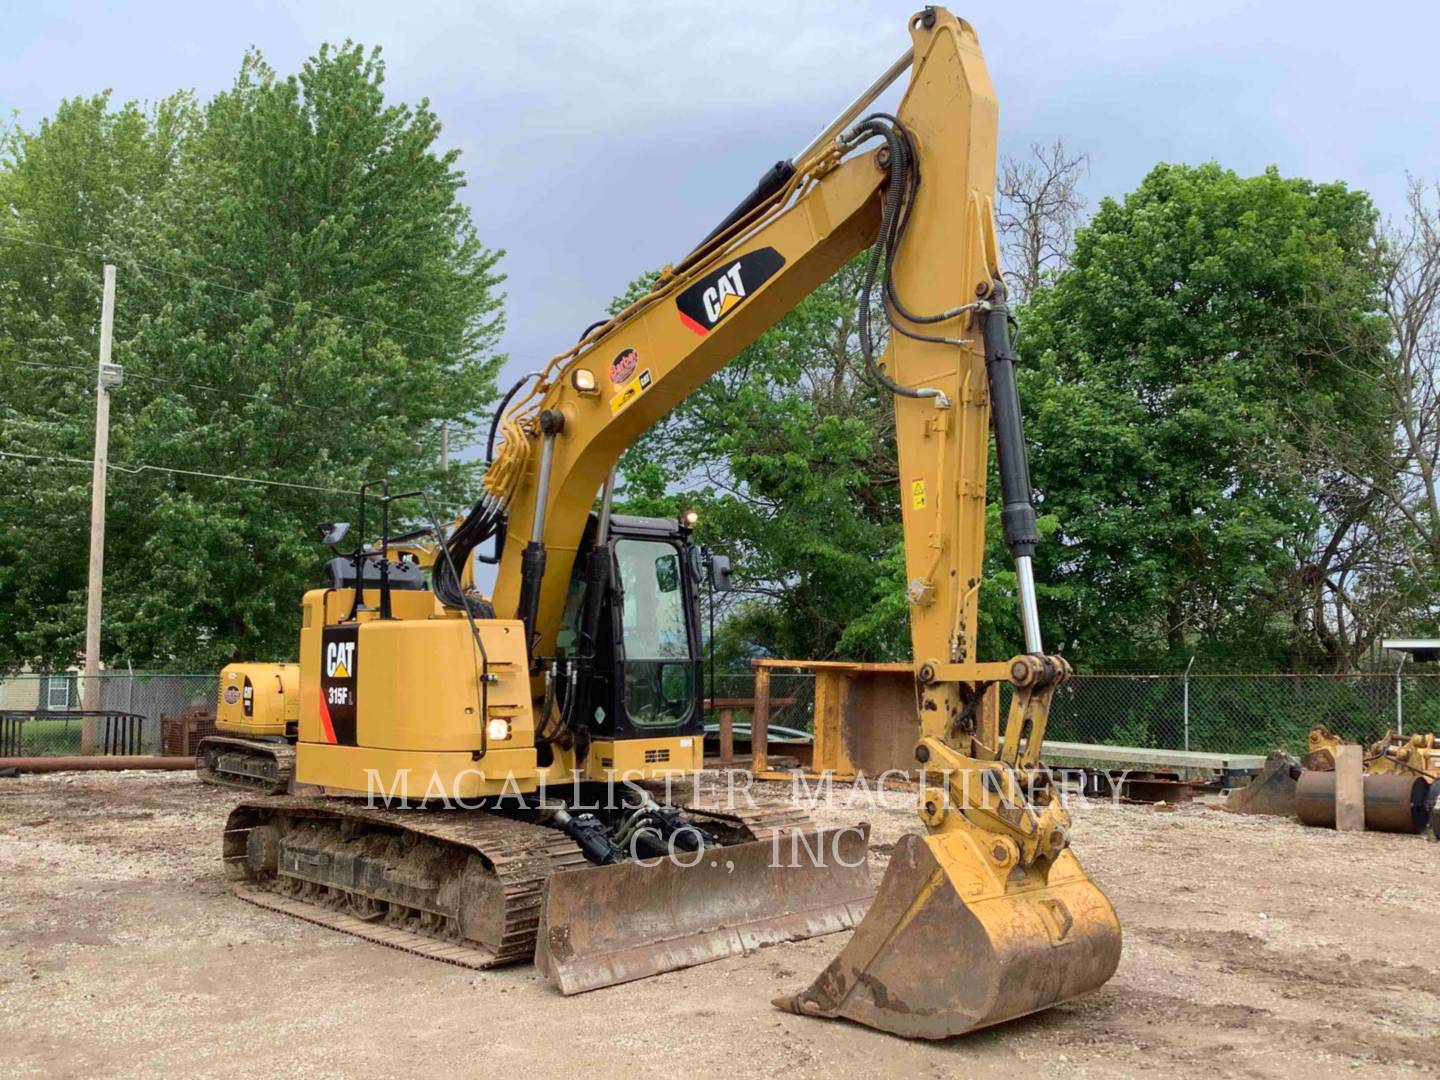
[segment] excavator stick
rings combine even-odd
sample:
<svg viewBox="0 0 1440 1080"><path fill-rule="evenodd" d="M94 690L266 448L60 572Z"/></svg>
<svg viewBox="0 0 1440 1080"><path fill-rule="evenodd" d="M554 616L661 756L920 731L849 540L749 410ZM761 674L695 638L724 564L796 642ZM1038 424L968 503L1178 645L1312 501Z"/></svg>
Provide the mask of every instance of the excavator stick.
<svg viewBox="0 0 1440 1080"><path fill-rule="evenodd" d="M998 876L972 837L960 831L929 835L907 834L896 847L875 901L852 939L806 991L774 1001L779 1008L805 1016L845 1019L908 1038L942 1039L1035 1012L1093 990L1111 978L1119 961L1122 934L1114 910L1067 849L1048 866Z"/></svg>
<svg viewBox="0 0 1440 1080"><path fill-rule="evenodd" d="M779 832L769 839L695 852L678 852L675 857L555 873L547 882L536 948L536 965L564 995L570 995L754 951L759 947L852 929L859 924L873 895L867 868L868 826L852 828Z"/></svg>

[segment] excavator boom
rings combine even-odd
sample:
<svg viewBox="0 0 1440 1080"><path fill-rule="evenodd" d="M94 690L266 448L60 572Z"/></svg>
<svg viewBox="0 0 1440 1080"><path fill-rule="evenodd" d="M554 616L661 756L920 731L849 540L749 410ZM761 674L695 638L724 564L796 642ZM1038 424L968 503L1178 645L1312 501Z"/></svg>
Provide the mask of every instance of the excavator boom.
<svg viewBox="0 0 1440 1080"><path fill-rule="evenodd" d="M505 442L486 479L490 494L510 508L493 603L498 614L524 623L534 655L552 656L576 556L597 491L607 506L616 462L625 448L847 261L868 251L858 330L871 376L894 396L909 603L920 718L919 761L927 777L921 816L929 835L910 837L896 853L876 901L848 947L810 989L777 1003L802 1014L849 1019L908 1036L944 1037L1034 1011L1102 985L1118 965L1121 935L1113 910L1068 849L1069 818L1048 790L1032 791L1051 699L1071 669L1042 650L1031 557L1038 541L993 217L998 109L974 28L933 6L911 18L912 49L793 161L779 163L691 256L664 271L650 292L552 361L502 420ZM976 650L988 452L994 422L1005 538L1015 559L1025 654L1007 663L981 663ZM1002 730L976 707L987 684L1012 682L1012 707ZM897 114L861 114L891 80L909 74ZM645 951L648 920L637 917L633 950ZM634 874L633 902L643 904L644 875ZM623 910L628 900L612 892L607 900Z"/></svg>

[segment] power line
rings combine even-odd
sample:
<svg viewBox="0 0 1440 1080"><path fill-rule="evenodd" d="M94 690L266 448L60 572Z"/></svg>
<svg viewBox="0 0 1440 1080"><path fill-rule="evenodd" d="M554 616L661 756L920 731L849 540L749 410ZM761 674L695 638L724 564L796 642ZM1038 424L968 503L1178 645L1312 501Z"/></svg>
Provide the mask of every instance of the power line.
<svg viewBox="0 0 1440 1080"><path fill-rule="evenodd" d="M319 306L308 300L292 301L277 297L258 289L247 289L213 281L183 272L142 262L131 253L116 249L128 258L131 265L154 272L169 275L198 284L230 292L239 295L257 296L264 300L296 309L302 307L361 326L374 326L415 337L448 344L448 339L436 334L400 327L375 319L362 319ZM18 243L103 260L108 257L102 252L71 247L31 239L12 233L0 232L0 240Z"/></svg>
<svg viewBox="0 0 1440 1080"><path fill-rule="evenodd" d="M285 402L273 396L248 393L176 379L133 372L127 368L124 373L125 379L137 379L172 386L180 386L207 391L227 397L236 397L254 400L277 406L291 405L317 411L327 412L332 411L329 407L293 400ZM8 363L30 367L89 375L89 370L78 365L56 364L16 359L8 361L0 360L0 371ZM440 418L436 422L441 425L441 435L448 440L448 425L453 422L447 418Z"/></svg>
<svg viewBox="0 0 1440 1080"><path fill-rule="evenodd" d="M125 378L164 384L172 386L182 386L223 395L227 397L237 397L260 401L279 406L286 404L271 396L241 392L167 377L144 374L125 369ZM78 365L68 364L57 364L17 359L9 362L23 366L61 371L71 371L89 375L89 370ZM325 407L298 401L292 401L288 404L319 411L326 411ZM0 367L4 367L4 361L0 361Z"/></svg>
<svg viewBox="0 0 1440 1080"><path fill-rule="evenodd" d="M132 475L152 471L220 480L355 496L359 489L338 489L259 478L181 469L148 464L136 466L127 466L108 461L106 468ZM0 458L24 459L56 463L92 466L94 460L8 451L0 451Z"/></svg>

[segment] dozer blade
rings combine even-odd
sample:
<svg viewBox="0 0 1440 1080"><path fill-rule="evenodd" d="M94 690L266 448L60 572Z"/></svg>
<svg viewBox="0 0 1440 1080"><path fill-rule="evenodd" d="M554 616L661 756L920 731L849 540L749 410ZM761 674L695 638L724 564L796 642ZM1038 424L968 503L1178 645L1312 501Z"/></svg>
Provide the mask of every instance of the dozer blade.
<svg viewBox="0 0 1440 1080"><path fill-rule="evenodd" d="M1112 906L1067 850L1047 868L1002 874L983 864L984 855L973 838L957 832L930 836L908 835L897 845L878 894L862 924L842 951L805 992L775 1001L776 1006L801 1015L845 1019L905 1037L941 1039L1034 1012L1094 990L1110 978L1119 962L1122 934Z"/></svg>
<svg viewBox="0 0 1440 1080"><path fill-rule="evenodd" d="M873 893L867 869L868 825L848 829L787 831L773 838L706 850L695 865L681 865L695 856L681 851L678 858L557 872L548 879L536 947L536 964L563 994L570 995L733 956L779 942L802 939L853 928L862 919Z"/></svg>

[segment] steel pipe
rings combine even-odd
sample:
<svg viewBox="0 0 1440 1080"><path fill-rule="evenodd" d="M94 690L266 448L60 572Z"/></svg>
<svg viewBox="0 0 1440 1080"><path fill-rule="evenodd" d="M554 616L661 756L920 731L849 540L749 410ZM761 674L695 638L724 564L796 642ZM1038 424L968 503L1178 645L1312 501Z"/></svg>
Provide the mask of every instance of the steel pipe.
<svg viewBox="0 0 1440 1080"><path fill-rule="evenodd" d="M194 770L196 763L193 757L171 757L139 755L107 756L23 757L0 758L0 772L12 770L22 773L45 773L79 771L169 770Z"/></svg>
<svg viewBox="0 0 1440 1080"><path fill-rule="evenodd" d="M1371 774L1364 775L1364 817L1366 830L1416 834L1422 831L1427 818L1426 797L1429 785L1420 777L1403 774ZM1331 771L1303 770L1296 786L1295 811L1301 822L1310 826L1334 828L1336 820L1335 797L1335 773Z"/></svg>

